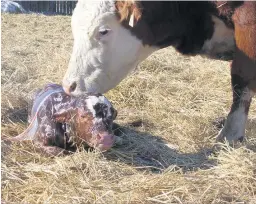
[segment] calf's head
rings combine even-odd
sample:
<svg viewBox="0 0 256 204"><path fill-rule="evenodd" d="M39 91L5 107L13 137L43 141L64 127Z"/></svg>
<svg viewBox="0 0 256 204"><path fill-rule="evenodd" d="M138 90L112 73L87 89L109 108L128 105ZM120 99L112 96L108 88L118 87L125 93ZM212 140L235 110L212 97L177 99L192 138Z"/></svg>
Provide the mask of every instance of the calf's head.
<svg viewBox="0 0 256 204"><path fill-rule="evenodd" d="M76 113L74 117L75 122L74 124L77 137L78 137L84 141L90 146L102 151L107 150L113 146L115 140L115 136L113 135L112 128L113 121L117 115L117 111L113 108L111 104L104 96L100 95L91 95L86 97L78 97L76 104Z"/></svg>
<svg viewBox="0 0 256 204"><path fill-rule="evenodd" d="M117 116L117 112L112 105L104 96L99 94L98 95L91 95L76 97L72 98L71 107L60 113L56 113L54 116L56 122L66 123L70 126L74 136L71 135L73 142L85 142L90 146L103 151L110 149L113 145L115 141L115 137L112 131L112 127L113 121Z"/></svg>
<svg viewBox="0 0 256 204"><path fill-rule="evenodd" d="M121 21L120 14L124 14L128 19L131 15L134 22L139 16L139 12L134 12L135 5L132 0L128 3L111 0L96 1L94 0L79 0L73 13L71 25L74 39L73 50L67 71L63 80L63 85L65 92L71 95L79 95L82 93L104 93L113 88L133 70L137 65L156 49L143 45L142 41L132 34L130 30L122 25Z"/></svg>

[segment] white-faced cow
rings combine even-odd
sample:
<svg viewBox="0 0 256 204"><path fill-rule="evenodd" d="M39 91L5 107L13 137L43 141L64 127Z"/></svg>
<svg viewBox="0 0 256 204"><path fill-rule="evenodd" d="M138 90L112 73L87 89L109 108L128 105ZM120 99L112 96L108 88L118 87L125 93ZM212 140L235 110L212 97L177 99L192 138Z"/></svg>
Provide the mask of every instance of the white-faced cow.
<svg viewBox="0 0 256 204"><path fill-rule="evenodd" d="M78 95L84 92L95 92L104 93L113 88L122 80L141 62L152 53L157 50L169 46L175 47L178 52L185 54L204 54L212 56L228 51L235 51L234 58L231 67L231 80L233 91L233 103L223 129L218 136L218 141L226 138L229 142L236 141L244 137L247 118L251 100L256 91L256 2L194 2L154 1L125 1L105 0L101 1L79 0L72 16L72 30L74 38L73 51L67 72L63 80L63 85L67 93L73 95Z"/></svg>

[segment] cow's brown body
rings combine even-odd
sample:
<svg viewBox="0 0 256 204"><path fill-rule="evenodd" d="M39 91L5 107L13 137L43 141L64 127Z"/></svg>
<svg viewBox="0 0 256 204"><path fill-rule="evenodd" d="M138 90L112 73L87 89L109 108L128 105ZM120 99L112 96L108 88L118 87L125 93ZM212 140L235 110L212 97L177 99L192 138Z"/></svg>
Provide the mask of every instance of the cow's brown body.
<svg viewBox="0 0 256 204"><path fill-rule="evenodd" d="M234 51L234 58L231 67L231 71L233 94L233 103L228 117L225 126L218 136L218 140L226 139L230 141L238 140L243 138L245 133L245 125L252 97L256 91L256 2L231 2L227 1L211 2L134 2L126 3L118 1L116 4L119 11L119 15L122 20L123 25L146 44L163 47L171 45L183 54L205 54L213 57L217 54L221 54L222 51ZM214 41L215 35L220 35L219 38L234 38L234 47L230 46L224 42L220 43ZM130 22L129 15L135 15L135 25L131 26L126 25ZM225 31L218 31L218 26L222 22L226 25ZM212 47L206 47L203 43L207 41L213 41Z"/></svg>

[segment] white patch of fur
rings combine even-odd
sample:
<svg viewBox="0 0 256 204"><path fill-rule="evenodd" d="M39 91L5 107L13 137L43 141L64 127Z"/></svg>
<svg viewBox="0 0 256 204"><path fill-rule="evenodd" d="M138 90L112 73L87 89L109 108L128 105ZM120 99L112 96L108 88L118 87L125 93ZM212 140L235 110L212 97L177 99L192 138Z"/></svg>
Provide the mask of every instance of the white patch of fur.
<svg viewBox="0 0 256 204"><path fill-rule="evenodd" d="M57 96L53 99L55 100L53 101L60 102L63 100L63 96L61 95Z"/></svg>
<svg viewBox="0 0 256 204"><path fill-rule="evenodd" d="M203 46L202 51L207 54L212 55L216 55L216 54L234 50L235 46L234 34L234 30L231 29L226 26L225 23L218 18L214 16L212 16L212 19L214 23L214 32L212 38L208 40L206 40Z"/></svg>
<svg viewBox="0 0 256 204"><path fill-rule="evenodd" d="M137 38L128 30L122 26L116 17L116 8L113 0L96 1L94 0L79 0L72 16L72 28L74 39L73 53L70 60L68 69L63 80L63 84L65 87L69 86L74 82L78 83L76 89L71 95L78 95L84 92L93 92L104 93L113 88L127 76L131 71L135 69L138 63L139 63L157 49L147 46L143 46L142 42ZM105 36L99 35L99 28L105 28L111 31Z"/></svg>
<svg viewBox="0 0 256 204"><path fill-rule="evenodd" d="M224 127L221 131L218 137L219 139L223 139L225 138L229 141L235 141L239 139L240 137L244 137L245 133L245 127L247 119L247 114L246 116L244 107L240 106L238 109L228 116L227 120Z"/></svg>
<svg viewBox="0 0 256 204"><path fill-rule="evenodd" d="M220 132L217 138L217 140L223 140L225 137L229 142L238 140L240 137L244 137L245 135L245 128L248 116L245 112L246 107L245 107L243 102L249 102L253 96L254 94L253 92L248 89L246 89L243 94L240 105L237 110L236 110L231 114L228 115L227 120L223 128Z"/></svg>
<svg viewBox="0 0 256 204"><path fill-rule="evenodd" d="M134 13L132 13L130 17L129 24L129 26L134 27Z"/></svg>
<svg viewBox="0 0 256 204"><path fill-rule="evenodd" d="M109 109L112 105L111 104L106 97L102 96L88 96L88 98L86 100L86 104L88 109L92 114L95 119L96 117L96 112L94 108L94 106L98 103L102 103L107 105Z"/></svg>
<svg viewBox="0 0 256 204"><path fill-rule="evenodd" d="M96 105L99 101L98 97L94 96L89 96L86 100L86 105L89 111L92 113L93 117L97 116L96 115L95 108L94 110L94 105Z"/></svg>

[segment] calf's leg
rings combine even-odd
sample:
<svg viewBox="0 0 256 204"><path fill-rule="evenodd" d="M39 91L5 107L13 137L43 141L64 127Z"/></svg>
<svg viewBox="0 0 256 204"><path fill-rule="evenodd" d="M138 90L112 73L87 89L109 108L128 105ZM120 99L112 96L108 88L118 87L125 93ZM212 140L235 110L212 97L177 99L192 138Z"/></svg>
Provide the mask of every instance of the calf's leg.
<svg viewBox="0 0 256 204"><path fill-rule="evenodd" d="M36 148L42 152L43 153L52 156L67 154L69 152L62 148L64 145L64 135L58 135L63 133L59 133L57 127L56 123L52 120L46 117L45 116L40 124L39 129L38 141L36 141L37 143Z"/></svg>
<svg viewBox="0 0 256 204"><path fill-rule="evenodd" d="M56 146L45 146L41 144L37 144L36 146L35 144L36 149L47 156L60 156L67 155L69 152L66 150Z"/></svg>

